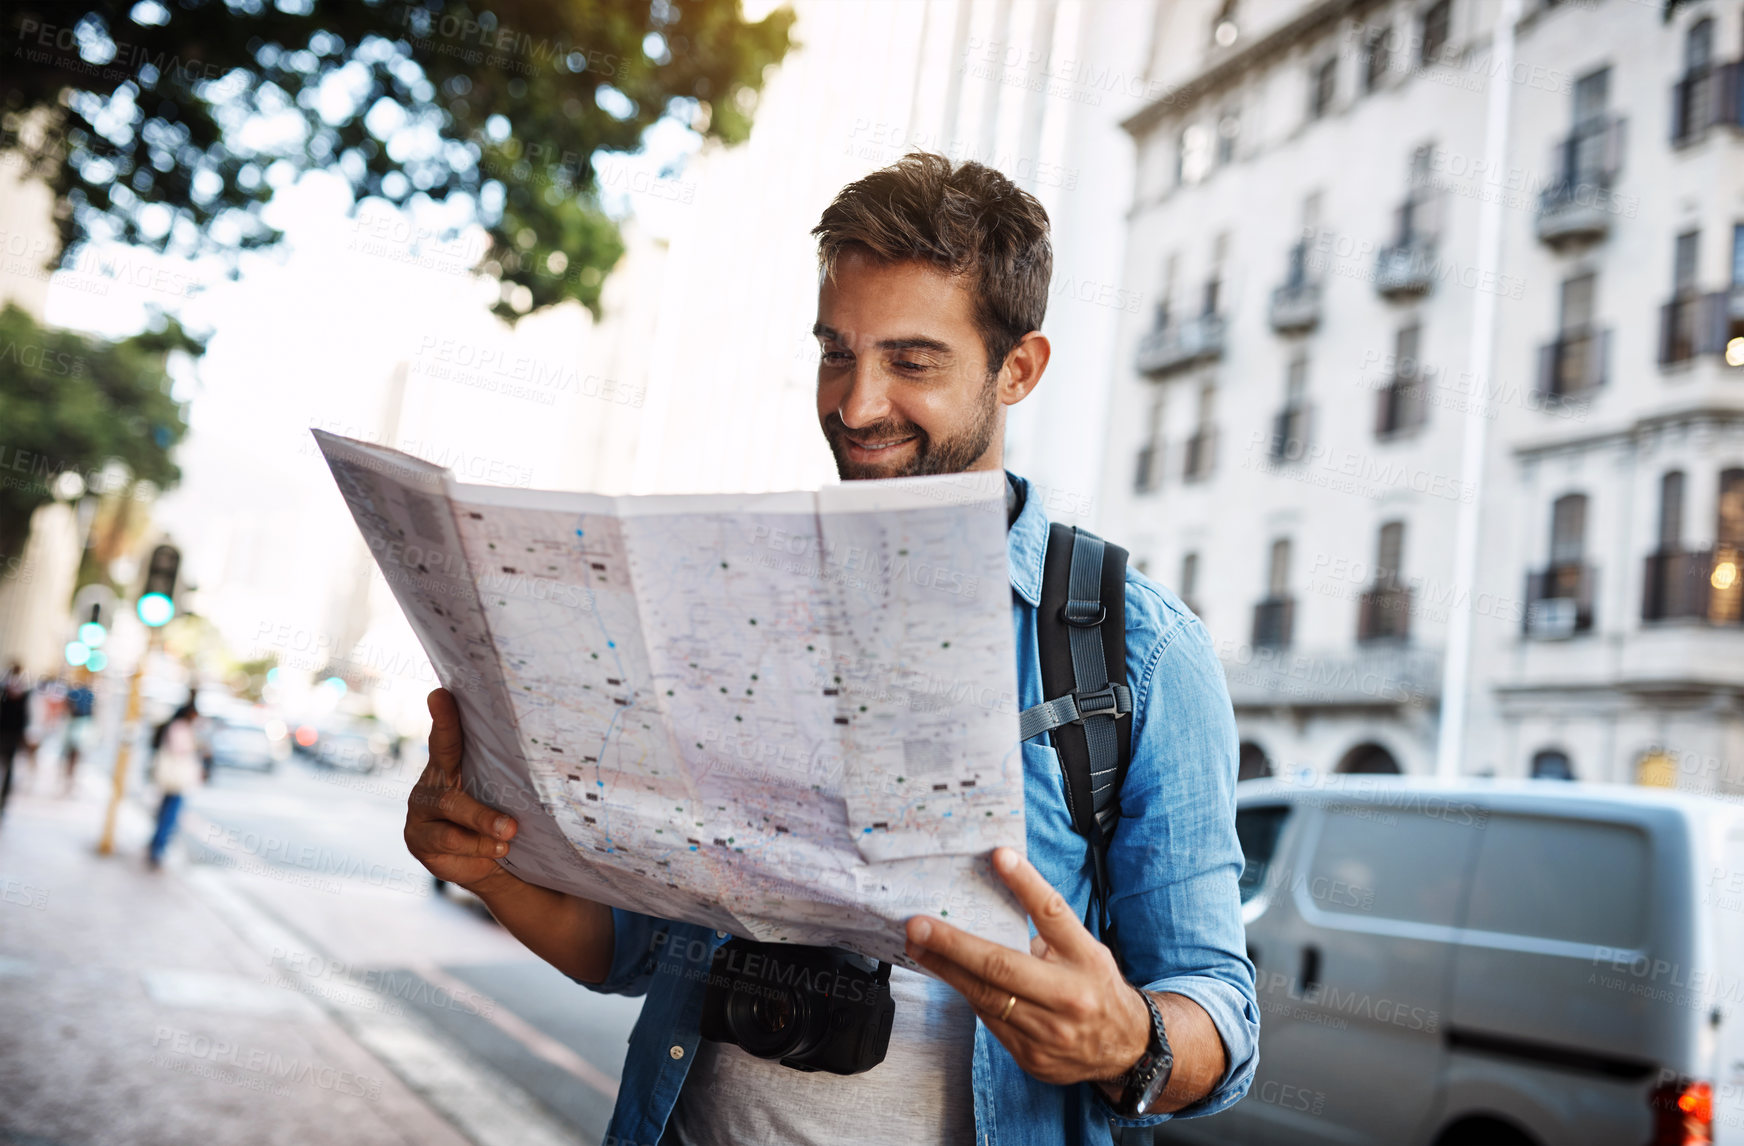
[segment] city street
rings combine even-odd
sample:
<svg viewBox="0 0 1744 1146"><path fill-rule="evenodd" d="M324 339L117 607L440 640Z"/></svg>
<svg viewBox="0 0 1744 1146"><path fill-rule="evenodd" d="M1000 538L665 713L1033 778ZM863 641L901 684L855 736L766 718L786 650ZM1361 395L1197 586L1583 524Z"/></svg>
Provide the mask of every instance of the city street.
<svg viewBox="0 0 1744 1146"><path fill-rule="evenodd" d="M638 1001L594 995L528 954L470 899L436 897L429 878L405 851L400 835L409 778L325 770L297 756L266 774L222 767L187 800L178 837L161 872L150 872L142 858L152 822L141 795L124 804L113 856L95 854L109 778L87 765L72 796L60 797L58 767L20 773L0 837L0 1141L65 1146L87 1143L500 1143L597 1141L604 1131Z"/></svg>

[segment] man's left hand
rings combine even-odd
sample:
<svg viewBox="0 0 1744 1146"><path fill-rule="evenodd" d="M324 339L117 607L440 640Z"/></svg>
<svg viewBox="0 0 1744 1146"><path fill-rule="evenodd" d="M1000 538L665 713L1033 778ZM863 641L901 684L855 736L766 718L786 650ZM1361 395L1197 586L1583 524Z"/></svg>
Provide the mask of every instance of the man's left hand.
<svg viewBox="0 0 1744 1146"><path fill-rule="evenodd" d="M974 936L939 920L916 916L907 923L907 953L962 994L985 1025L1030 1077L1051 1084L1114 1080L1138 1062L1148 1045L1150 1024L1147 1009L1134 987L1125 981L1110 950L1087 930L1060 894L1028 862L1006 847L994 850L992 865L1016 895L1038 930L1028 955Z"/></svg>

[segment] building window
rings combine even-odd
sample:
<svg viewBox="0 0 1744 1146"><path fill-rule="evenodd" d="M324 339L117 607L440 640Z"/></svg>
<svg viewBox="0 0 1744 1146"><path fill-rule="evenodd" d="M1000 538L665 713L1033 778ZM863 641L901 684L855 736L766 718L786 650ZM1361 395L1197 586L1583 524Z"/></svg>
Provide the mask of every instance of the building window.
<svg viewBox="0 0 1744 1146"><path fill-rule="evenodd" d="M1383 29L1371 31L1364 43L1364 59L1363 72L1365 92L1372 93L1380 87L1391 67L1391 46L1392 30L1390 26Z"/></svg>
<svg viewBox="0 0 1744 1146"><path fill-rule="evenodd" d="M1531 778L1573 781L1575 777L1570 759L1566 753L1558 750L1541 750L1534 755L1531 762Z"/></svg>
<svg viewBox="0 0 1744 1146"><path fill-rule="evenodd" d="M1218 121L1216 148L1216 161L1218 165L1226 165L1234 161L1236 153L1236 146L1240 131L1240 115L1237 109L1232 108L1225 111Z"/></svg>
<svg viewBox="0 0 1744 1146"><path fill-rule="evenodd" d="M1159 393L1150 405L1147 435L1140 448L1135 462L1134 493L1143 494L1154 492L1161 484L1162 474L1162 444L1161 429L1163 421L1164 405L1162 397Z"/></svg>
<svg viewBox="0 0 1744 1146"><path fill-rule="evenodd" d="M1212 473L1215 457L1215 439L1214 412L1216 391L1214 383L1208 382L1201 387L1196 427L1186 444L1183 468L1183 479L1189 482L1202 480Z"/></svg>
<svg viewBox="0 0 1744 1146"><path fill-rule="evenodd" d="M1731 268L1730 285L1734 288L1744 286L1744 224L1734 224L1731 260Z"/></svg>
<svg viewBox="0 0 1744 1146"><path fill-rule="evenodd" d="M1687 298L1696 293L1697 270L1697 259L1699 247L1699 231L1693 230L1678 235L1675 241L1674 260L1674 298Z"/></svg>
<svg viewBox="0 0 1744 1146"><path fill-rule="evenodd" d="M1437 0L1422 14L1419 63L1424 66L1430 66L1438 62L1447 48L1450 36L1452 0Z"/></svg>
<svg viewBox="0 0 1744 1146"><path fill-rule="evenodd" d="M1271 764L1263 749L1257 743L1245 741L1240 744L1239 752L1238 781L1268 778L1274 774Z"/></svg>
<svg viewBox="0 0 1744 1146"><path fill-rule="evenodd" d="M1584 557L1584 529L1587 507L1587 495L1575 493L1558 498L1553 507L1550 558L1552 566L1578 565Z"/></svg>
<svg viewBox="0 0 1744 1146"><path fill-rule="evenodd" d="M1660 484L1658 540L1660 551L1665 553L1674 552L1680 548L1683 532L1683 521L1685 478L1683 471L1670 471L1663 475Z"/></svg>
<svg viewBox="0 0 1744 1146"><path fill-rule="evenodd" d="M1400 520L1383 524L1378 531L1374 583L1361 595L1357 638L1360 643L1383 640L1402 641L1408 636L1412 597L1410 589L1403 584L1401 576L1405 523Z"/></svg>
<svg viewBox="0 0 1744 1146"><path fill-rule="evenodd" d="M1588 499L1584 494L1572 493L1560 498L1553 504L1549 560L1545 569L1529 572L1524 623L1527 636L1553 639L1564 638L1590 630L1593 624L1593 572L1584 562L1584 538Z"/></svg>
<svg viewBox="0 0 1744 1146"><path fill-rule="evenodd" d="M1386 438L1416 429L1426 422L1428 378L1419 357L1420 327L1413 322L1397 330L1392 374L1378 394L1376 437Z"/></svg>
<svg viewBox="0 0 1744 1146"><path fill-rule="evenodd" d="M1722 472L1720 476L1716 530L1716 541L1720 547L1733 550L1744 549L1744 469L1732 468Z"/></svg>
<svg viewBox="0 0 1744 1146"><path fill-rule="evenodd" d="M1561 286L1559 329L1558 337L1544 348L1540 366L1539 390L1544 394L1560 398L1583 396L1604 384L1608 337L1594 325L1596 276L1586 273L1566 279Z"/></svg>
<svg viewBox="0 0 1744 1146"><path fill-rule="evenodd" d="M1336 94L1337 66L1338 60L1337 56L1330 56L1313 67L1310 76L1309 120L1320 120L1330 111Z"/></svg>
<svg viewBox="0 0 1744 1146"><path fill-rule="evenodd" d="M1291 541L1287 538L1278 538L1271 543L1266 596L1255 606L1252 630L1252 645L1256 648L1284 648L1290 645L1293 616L1293 602L1289 594L1289 570L1291 555Z"/></svg>
<svg viewBox="0 0 1744 1146"><path fill-rule="evenodd" d="M1199 574L1200 554L1194 550L1183 554L1180 572L1178 594L1187 607L1196 613L1199 611L1196 603Z"/></svg>

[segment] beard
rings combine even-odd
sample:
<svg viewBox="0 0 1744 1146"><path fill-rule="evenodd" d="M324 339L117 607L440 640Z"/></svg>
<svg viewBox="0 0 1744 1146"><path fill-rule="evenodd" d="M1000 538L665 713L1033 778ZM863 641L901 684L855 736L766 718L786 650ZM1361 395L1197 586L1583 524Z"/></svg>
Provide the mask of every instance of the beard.
<svg viewBox="0 0 1744 1146"><path fill-rule="evenodd" d="M987 452L998 424L995 374L983 389L971 423L962 433L935 440L917 425L895 420L886 420L851 431L834 410L824 418L822 427L835 461L839 477L844 481L920 476L964 472ZM908 461L887 465L855 463L847 457L846 443L851 442L858 444L899 440L913 437L916 447Z"/></svg>

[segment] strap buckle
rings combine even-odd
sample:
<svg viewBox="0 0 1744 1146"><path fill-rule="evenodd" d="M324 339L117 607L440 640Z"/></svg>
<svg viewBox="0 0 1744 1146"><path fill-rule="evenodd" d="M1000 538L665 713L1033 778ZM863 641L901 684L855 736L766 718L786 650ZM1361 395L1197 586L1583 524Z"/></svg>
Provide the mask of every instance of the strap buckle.
<svg viewBox="0 0 1744 1146"><path fill-rule="evenodd" d="M1092 691L1077 691L1072 694L1079 714L1071 723L1082 724L1089 718L1099 716L1119 717L1131 713L1130 690L1124 685L1110 683L1102 688Z"/></svg>
<svg viewBox="0 0 1744 1146"><path fill-rule="evenodd" d="M1099 601L1069 599L1059 610L1059 619L1069 626L1077 628L1092 628L1100 626L1106 618L1106 606Z"/></svg>

